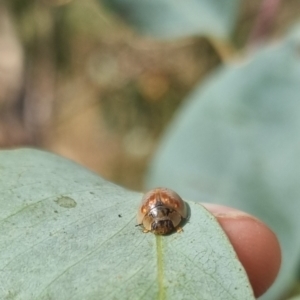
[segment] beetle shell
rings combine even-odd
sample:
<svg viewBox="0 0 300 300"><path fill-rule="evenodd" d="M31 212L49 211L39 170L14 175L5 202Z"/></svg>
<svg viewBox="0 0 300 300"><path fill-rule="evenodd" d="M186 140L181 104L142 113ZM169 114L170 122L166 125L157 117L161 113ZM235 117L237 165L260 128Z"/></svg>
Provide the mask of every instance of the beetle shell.
<svg viewBox="0 0 300 300"><path fill-rule="evenodd" d="M187 209L186 204L177 193L172 190L165 188L158 188L151 190L145 194L139 207L137 217L138 224L144 226L144 232L152 232L155 234L167 234L172 232L178 228L183 219L187 219Z"/></svg>

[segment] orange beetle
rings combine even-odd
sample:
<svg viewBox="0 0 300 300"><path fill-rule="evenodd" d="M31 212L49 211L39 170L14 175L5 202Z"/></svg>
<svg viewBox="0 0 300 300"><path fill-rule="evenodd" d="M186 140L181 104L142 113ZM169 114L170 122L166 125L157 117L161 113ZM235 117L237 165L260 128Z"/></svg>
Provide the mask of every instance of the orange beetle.
<svg viewBox="0 0 300 300"><path fill-rule="evenodd" d="M183 220L187 218L188 214L186 204L177 193L172 190L165 188L156 188L146 193L142 199L142 202L138 210L137 219L138 225L144 226L144 232L151 232L155 234L161 235L168 234L175 230L179 231L183 230L179 226Z"/></svg>

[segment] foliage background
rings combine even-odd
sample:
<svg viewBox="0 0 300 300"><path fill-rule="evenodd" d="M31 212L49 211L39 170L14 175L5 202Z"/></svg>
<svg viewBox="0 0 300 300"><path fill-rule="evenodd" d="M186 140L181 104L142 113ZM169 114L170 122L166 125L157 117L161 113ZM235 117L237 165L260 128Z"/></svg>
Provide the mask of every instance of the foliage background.
<svg viewBox="0 0 300 300"><path fill-rule="evenodd" d="M3 149L25 145L44 148L73 159L94 170L106 178L129 188L138 190L142 189L142 176L160 135L178 106L193 87L219 65L223 59L230 59L237 50L242 51L246 46L257 17L261 1L243 1L231 43L216 46L209 39L202 37L189 38L171 41L158 41L138 34L99 2L92 0L43 0L35 1L10 0L0 3L0 80L1 84L0 95L1 110L0 131L0 144ZM283 0L267 39L277 39L299 16L299 1L293 0Z"/></svg>

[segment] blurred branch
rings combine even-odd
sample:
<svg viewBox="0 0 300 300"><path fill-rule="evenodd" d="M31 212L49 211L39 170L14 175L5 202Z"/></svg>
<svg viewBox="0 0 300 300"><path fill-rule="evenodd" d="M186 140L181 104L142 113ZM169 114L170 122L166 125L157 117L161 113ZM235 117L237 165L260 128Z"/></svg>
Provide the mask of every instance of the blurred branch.
<svg viewBox="0 0 300 300"><path fill-rule="evenodd" d="M274 21L277 15L281 0L263 0L257 17L255 22L251 33L250 34L247 45L248 48L255 48L261 43L268 38L273 28Z"/></svg>
<svg viewBox="0 0 300 300"><path fill-rule="evenodd" d="M11 14L9 12L4 4L0 4L0 147L4 148L13 147L19 145L30 144L30 138L25 130L22 116L23 110L22 94L23 88L23 50L14 28Z"/></svg>
<svg viewBox="0 0 300 300"><path fill-rule="evenodd" d="M55 82L56 70L53 40L54 39L53 32L54 29L53 18L49 7L37 2L34 7L32 17L34 18L35 28L34 50L30 58L29 65L27 66L26 79L25 83L26 85L24 101L24 121L26 130L32 138L33 145L40 146L43 142L43 137L45 129L50 125L52 121L53 106L54 100Z"/></svg>

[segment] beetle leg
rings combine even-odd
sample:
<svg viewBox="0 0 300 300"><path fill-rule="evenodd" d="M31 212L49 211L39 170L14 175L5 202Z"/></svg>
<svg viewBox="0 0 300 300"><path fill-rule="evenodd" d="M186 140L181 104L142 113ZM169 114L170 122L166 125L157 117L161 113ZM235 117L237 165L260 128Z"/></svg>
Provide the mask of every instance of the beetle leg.
<svg viewBox="0 0 300 300"><path fill-rule="evenodd" d="M183 232L183 228L181 227L177 227L176 229L177 233L179 233Z"/></svg>

